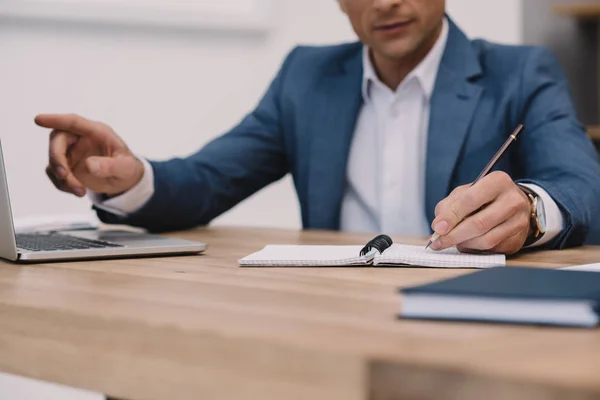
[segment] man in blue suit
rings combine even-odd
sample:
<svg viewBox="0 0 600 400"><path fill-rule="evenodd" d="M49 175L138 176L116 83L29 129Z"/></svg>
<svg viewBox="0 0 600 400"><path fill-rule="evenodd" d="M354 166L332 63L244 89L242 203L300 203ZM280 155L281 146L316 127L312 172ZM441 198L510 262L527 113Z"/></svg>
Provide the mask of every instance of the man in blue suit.
<svg viewBox="0 0 600 400"><path fill-rule="evenodd" d="M152 231L178 230L205 224L263 187L291 172L295 183L305 228L429 235L433 231L442 236L431 246L435 251L453 246L465 251L484 250L512 254L526 246L556 248L582 244L600 199L600 167L596 152L576 117L565 79L551 53L541 48L496 45L482 40L470 41L445 14L445 0L338 0L361 42L329 47L299 47L292 50L258 106L233 129L188 158L156 163L137 158L108 126L73 115L38 115L35 123L51 129L49 177L59 189L82 196L88 191L102 220L144 227ZM468 187L520 122L526 128L493 172L473 186Z"/></svg>

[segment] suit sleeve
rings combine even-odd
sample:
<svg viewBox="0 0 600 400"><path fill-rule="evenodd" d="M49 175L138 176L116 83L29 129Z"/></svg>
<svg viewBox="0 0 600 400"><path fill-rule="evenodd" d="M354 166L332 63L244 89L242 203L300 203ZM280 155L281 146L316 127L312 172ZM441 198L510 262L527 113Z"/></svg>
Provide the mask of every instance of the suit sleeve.
<svg viewBox="0 0 600 400"><path fill-rule="evenodd" d="M95 206L99 217L103 222L129 225L145 228L152 232L160 232L186 229L207 224L212 220L267 185L283 177L289 171L283 134L280 97L287 70L295 54L295 49L287 57L277 75L254 111L245 117L234 129L212 141L199 151L187 158L176 158L162 162L150 161L154 176L154 193L142 208L129 215L119 216Z"/></svg>
<svg viewBox="0 0 600 400"><path fill-rule="evenodd" d="M520 88L520 103L518 109L523 111L519 122L524 120L525 130L521 137L518 156L524 168L524 178L518 182L534 184L544 189L558 205L564 217L564 228L557 236L543 247L559 249L583 244L588 234L593 216L600 209L600 165L597 153L583 126L578 120L570 94L567 81L557 61L549 50L539 48L533 51L524 66Z"/></svg>

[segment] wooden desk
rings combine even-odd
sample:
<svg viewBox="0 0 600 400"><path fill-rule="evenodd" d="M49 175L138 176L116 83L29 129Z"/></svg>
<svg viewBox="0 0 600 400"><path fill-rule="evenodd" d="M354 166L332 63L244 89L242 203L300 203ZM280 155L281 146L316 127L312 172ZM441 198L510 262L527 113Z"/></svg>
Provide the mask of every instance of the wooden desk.
<svg viewBox="0 0 600 400"><path fill-rule="evenodd" d="M211 246L205 255L191 257L71 263L31 266L0 265L0 371L91 390L126 399L308 399L312 400L407 399L600 399L600 331L472 324L397 321L395 317L399 304L396 288L468 273L464 270L347 268L339 269L240 269L235 261L269 243L301 243L362 244L369 236L315 232L215 228L172 235L205 241ZM526 255L509 263L552 267L600 261L600 248L581 249Z"/></svg>

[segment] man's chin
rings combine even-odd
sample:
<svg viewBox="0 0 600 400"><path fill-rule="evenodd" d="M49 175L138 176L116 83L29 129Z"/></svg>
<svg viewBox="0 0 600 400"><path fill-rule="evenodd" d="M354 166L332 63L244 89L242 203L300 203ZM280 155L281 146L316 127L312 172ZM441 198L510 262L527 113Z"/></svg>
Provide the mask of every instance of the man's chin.
<svg viewBox="0 0 600 400"><path fill-rule="evenodd" d="M391 60L401 60L406 59L406 57L414 52L414 47L409 44L405 42L399 43L388 43L374 47L373 46L373 51L379 56Z"/></svg>

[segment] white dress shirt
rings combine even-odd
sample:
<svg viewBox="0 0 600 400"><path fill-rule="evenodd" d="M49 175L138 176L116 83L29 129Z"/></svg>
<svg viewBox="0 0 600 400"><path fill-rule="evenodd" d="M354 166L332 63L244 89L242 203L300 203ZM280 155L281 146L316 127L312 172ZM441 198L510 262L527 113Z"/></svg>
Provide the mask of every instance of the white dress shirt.
<svg viewBox="0 0 600 400"><path fill-rule="evenodd" d="M347 171L347 183L341 210L341 229L345 231L427 236L431 233L425 210L425 180L426 150L431 96L448 37L448 21L444 20L442 32L434 47L422 61L403 81L394 92L380 81L371 62L368 47L363 50L363 80L362 89L364 102L359 114L349 156ZM146 160L142 159L146 173L143 178L134 188L120 196L104 201L96 194L90 193L91 199L97 206L115 214L124 216L141 208L150 198L154 192L153 169ZM527 185L541 197L546 210L547 232L533 246L539 246L555 238L563 230L563 217L557 205L545 190L535 185Z"/></svg>

